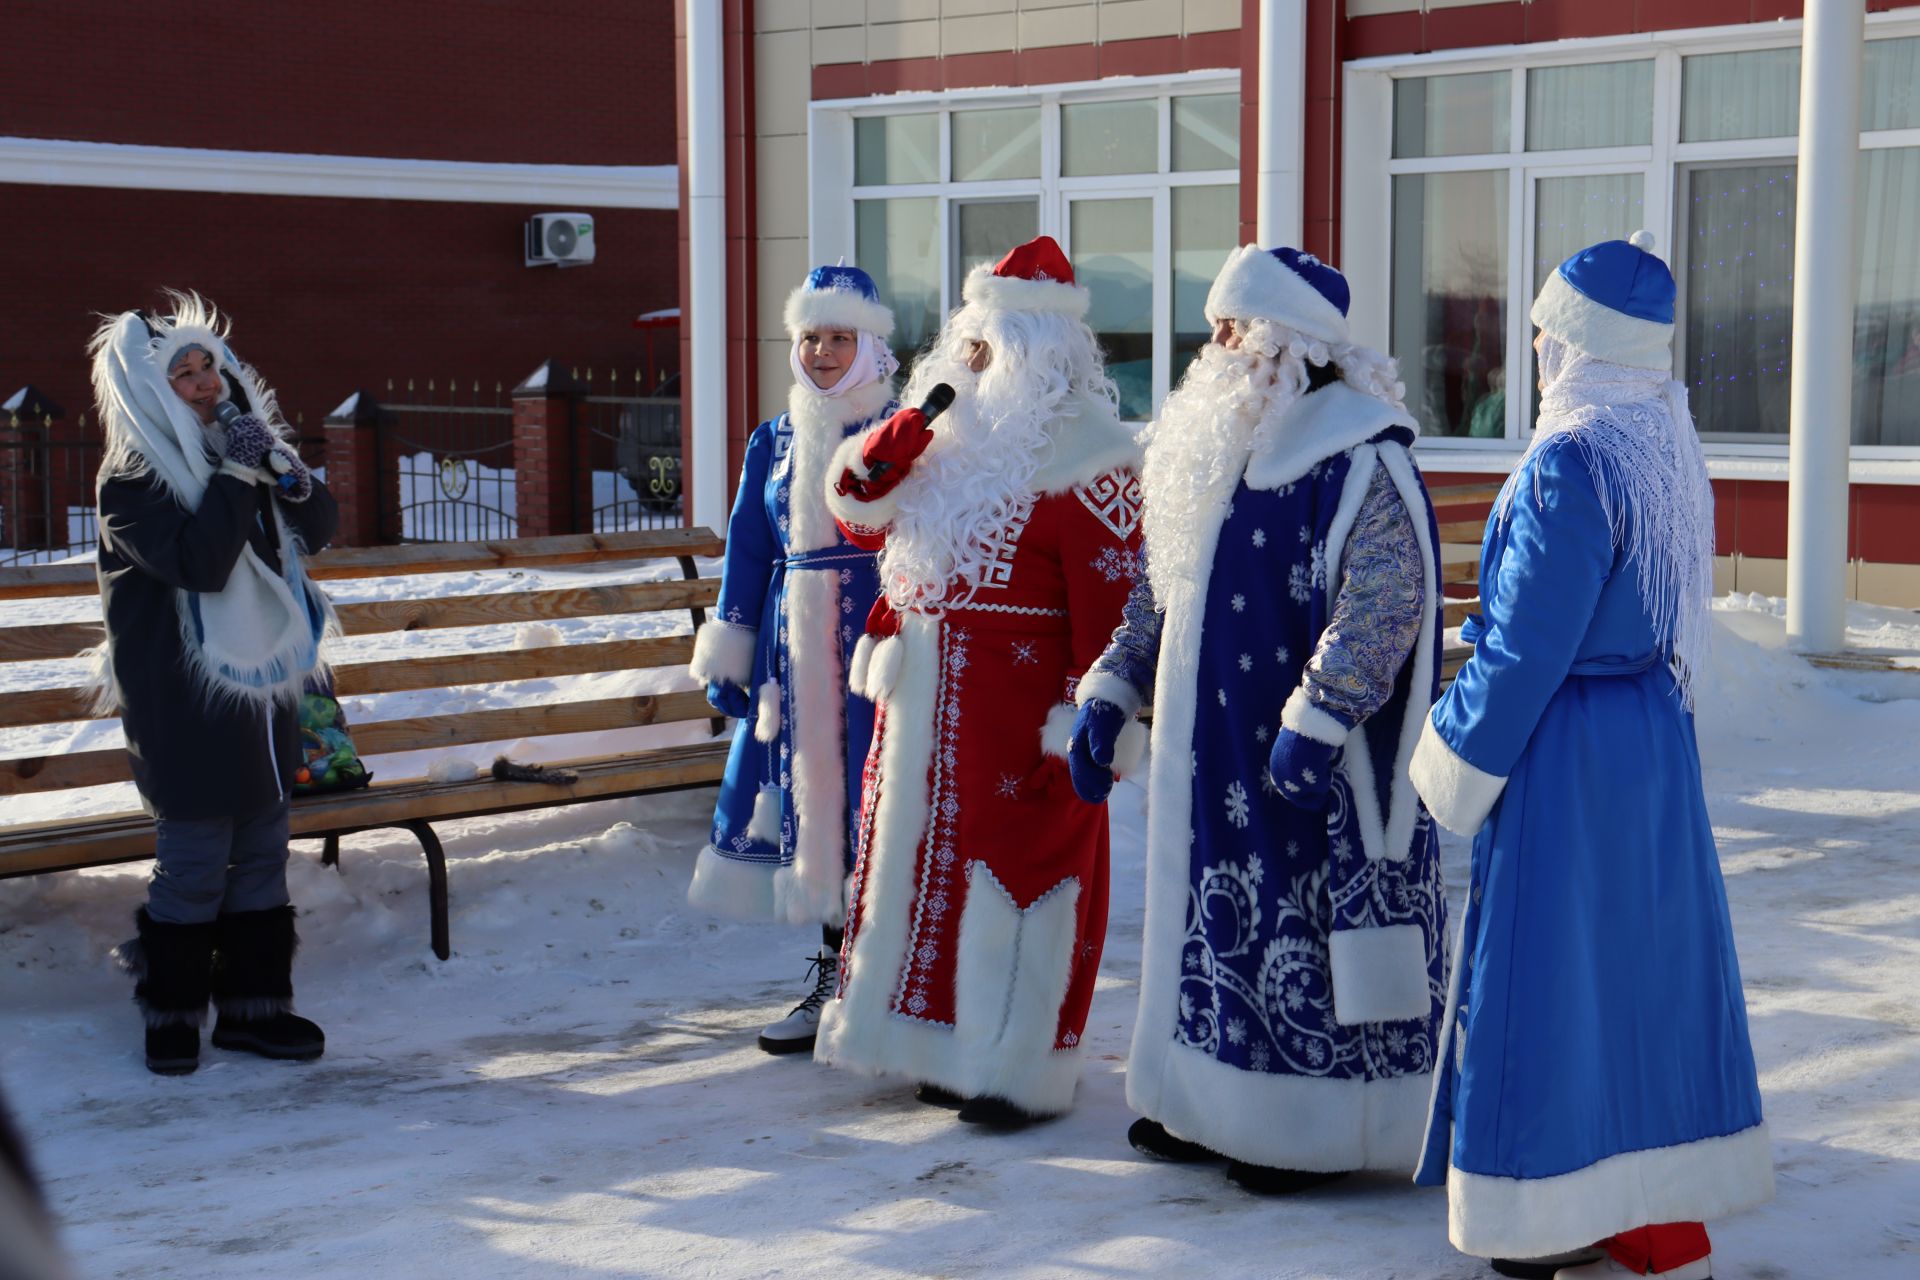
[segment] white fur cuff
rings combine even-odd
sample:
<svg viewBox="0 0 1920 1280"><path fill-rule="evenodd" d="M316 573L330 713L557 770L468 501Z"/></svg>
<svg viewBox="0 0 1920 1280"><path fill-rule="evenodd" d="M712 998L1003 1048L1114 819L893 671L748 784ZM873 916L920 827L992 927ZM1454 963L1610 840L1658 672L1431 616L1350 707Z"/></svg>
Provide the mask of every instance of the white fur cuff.
<svg viewBox="0 0 1920 1280"><path fill-rule="evenodd" d="M1090 671L1081 679L1076 689L1075 704L1081 707L1096 699L1115 705L1131 717L1137 714L1143 705L1142 695L1133 685L1113 672L1102 670Z"/></svg>
<svg viewBox="0 0 1920 1280"><path fill-rule="evenodd" d="M1429 717L1409 765L1410 780L1435 820L1448 830L1463 836L1473 836L1483 825L1506 785L1507 779L1484 772L1460 757L1441 737Z"/></svg>
<svg viewBox="0 0 1920 1280"><path fill-rule="evenodd" d="M1145 762L1150 736L1148 726L1137 720L1132 720L1122 730L1116 742L1111 770L1116 779L1124 779L1135 773Z"/></svg>
<svg viewBox="0 0 1920 1280"><path fill-rule="evenodd" d="M1303 737L1326 746L1338 748L1345 744L1352 731L1336 717L1313 703L1303 685L1295 688L1284 705L1281 720L1282 726Z"/></svg>
<svg viewBox="0 0 1920 1280"><path fill-rule="evenodd" d="M1041 747L1044 754L1066 759L1070 749L1072 732L1078 709L1071 703L1059 703L1050 709L1044 722L1041 733Z"/></svg>
<svg viewBox="0 0 1920 1280"><path fill-rule="evenodd" d="M745 627L720 619L710 619L702 624L696 633L689 670L694 679L702 683L728 683L744 688L749 687L757 646L757 629Z"/></svg>
<svg viewBox="0 0 1920 1280"><path fill-rule="evenodd" d="M1633 367L1666 372L1671 369L1673 326L1628 315L1586 297L1556 270L1550 274L1531 310L1530 321L1543 331L1596 358Z"/></svg>
<svg viewBox="0 0 1920 1280"><path fill-rule="evenodd" d="M1330 964L1336 1019L1342 1025L1420 1019L1428 1015L1432 999L1428 984L1426 944L1420 928L1412 923L1384 927L1334 930L1330 939Z"/></svg>
<svg viewBox="0 0 1920 1280"><path fill-rule="evenodd" d="M264 474L260 468L252 468L244 467L230 459L224 459L218 467L219 473L231 476L251 484L260 483Z"/></svg>

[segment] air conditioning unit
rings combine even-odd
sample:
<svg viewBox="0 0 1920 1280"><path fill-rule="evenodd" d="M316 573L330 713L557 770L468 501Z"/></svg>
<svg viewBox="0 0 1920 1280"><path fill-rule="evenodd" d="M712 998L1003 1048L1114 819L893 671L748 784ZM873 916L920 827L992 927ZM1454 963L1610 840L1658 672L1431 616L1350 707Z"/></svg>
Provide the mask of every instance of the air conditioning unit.
<svg viewBox="0 0 1920 1280"><path fill-rule="evenodd" d="M534 215L526 222L525 266L556 265L562 267L585 265L595 261L594 220L590 214L569 212L552 212Z"/></svg>

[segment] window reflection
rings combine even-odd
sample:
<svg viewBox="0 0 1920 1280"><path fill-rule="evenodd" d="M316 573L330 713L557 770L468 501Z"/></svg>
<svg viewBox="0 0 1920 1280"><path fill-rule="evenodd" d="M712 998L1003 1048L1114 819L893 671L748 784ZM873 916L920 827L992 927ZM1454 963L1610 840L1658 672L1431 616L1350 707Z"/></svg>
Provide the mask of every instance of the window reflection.
<svg viewBox="0 0 1920 1280"><path fill-rule="evenodd" d="M1392 349L1408 389L1407 402L1428 435L1467 436L1477 415L1483 422L1504 411L1507 276L1507 174L1499 171L1396 176L1393 180Z"/></svg>

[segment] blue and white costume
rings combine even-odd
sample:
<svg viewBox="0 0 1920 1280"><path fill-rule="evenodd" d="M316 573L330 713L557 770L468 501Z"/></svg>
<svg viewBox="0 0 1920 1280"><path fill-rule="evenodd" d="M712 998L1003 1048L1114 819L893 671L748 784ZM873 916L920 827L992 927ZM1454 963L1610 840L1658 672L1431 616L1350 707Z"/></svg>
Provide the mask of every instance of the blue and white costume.
<svg viewBox="0 0 1920 1280"><path fill-rule="evenodd" d="M885 344L893 322L868 275L854 267L817 267L787 301L786 324L794 338L814 329L847 329L858 333L859 353L835 388L817 389L795 356L788 412L758 426L750 439L728 535L717 614L698 633L691 670L698 680L737 686L751 694L750 712L737 726L708 844L699 856L689 894L692 903L736 915L841 925L865 758L872 734L874 705L848 690L847 665L879 589L875 555L846 541L825 503L829 462L842 443L891 413L893 359Z"/></svg>
<svg viewBox="0 0 1920 1280"><path fill-rule="evenodd" d="M1412 768L1414 783L1440 823L1474 839L1469 892L1419 1182L1449 1186L1451 1241L1471 1255L1539 1256L1578 1247L1647 1225L1704 1221L1765 1201L1774 1181L1724 887L1702 788L1689 691L1708 637L1713 541L1712 496L1682 387L1670 379L1674 281L1641 233L1575 254L1549 279L1532 314L1543 335L1540 429L1488 522L1480 564L1481 615L1462 630L1475 652L1431 715Z"/></svg>
<svg viewBox="0 0 1920 1280"><path fill-rule="evenodd" d="M1208 299L1207 317L1242 321L1243 345L1269 358L1250 364L1210 347L1156 429L1146 465L1147 585L1137 590L1113 643L1077 694L1133 711L1151 698L1155 715L1149 800L1147 909L1139 1009L1128 1069L1128 1103L1171 1134L1253 1166L1315 1172L1411 1168L1416 1157L1445 993L1444 902L1435 831L1405 775L1440 673L1434 516L1408 449L1418 429L1400 403L1388 361L1347 341L1345 280L1307 255L1248 247L1231 258ZM1308 364L1338 368L1341 380L1309 381Z"/></svg>

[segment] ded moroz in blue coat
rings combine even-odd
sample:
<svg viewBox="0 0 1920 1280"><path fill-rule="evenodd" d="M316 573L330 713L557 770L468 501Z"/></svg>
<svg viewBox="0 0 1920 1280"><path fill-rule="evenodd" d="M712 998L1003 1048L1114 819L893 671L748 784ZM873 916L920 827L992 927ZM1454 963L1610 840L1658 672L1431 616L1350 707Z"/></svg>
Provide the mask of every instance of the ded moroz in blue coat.
<svg viewBox="0 0 1920 1280"><path fill-rule="evenodd" d="M1703 793L1694 727L1643 599L1638 576L1612 530L1629 497L1572 437L1538 446L1509 480L1510 516L1489 521L1480 564L1481 617L1462 630L1476 650L1432 715L1413 764L1413 779L1439 822L1474 839L1469 886L1419 1183L1449 1185L1451 1240L1460 1251L1481 1256L1543 1256L1646 1225L1714 1219L1767 1200L1774 1181L1725 893Z"/></svg>
<svg viewBox="0 0 1920 1280"><path fill-rule="evenodd" d="M861 773L873 729L874 704L848 690L847 664L879 589L875 555L846 542L825 503L827 465L841 443L891 412L891 387L884 379L833 398L796 384L788 413L758 426L750 439L728 537L717 616L701 628L692 665L696 678L736 683L752 696L752 713L737 725L708 845L699 853L689 901L731 915L839 925L845 916L845 883L859 809Z"/></svg>

